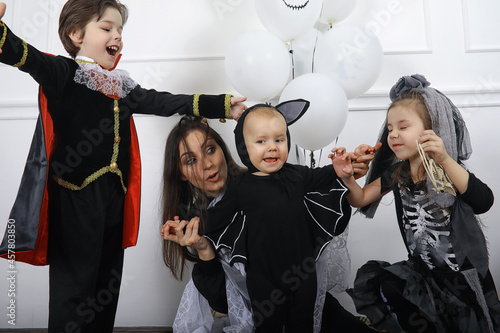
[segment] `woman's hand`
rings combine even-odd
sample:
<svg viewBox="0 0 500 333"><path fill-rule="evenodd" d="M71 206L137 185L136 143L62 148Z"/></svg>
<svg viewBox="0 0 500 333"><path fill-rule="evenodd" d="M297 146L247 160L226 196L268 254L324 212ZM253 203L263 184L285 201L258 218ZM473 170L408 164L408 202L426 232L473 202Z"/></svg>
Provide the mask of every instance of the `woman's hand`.
<svg viewBox="0 0 500 333"><path fill-rule="evenodd" d="M247 107L243 102L247 100L247 98L245 97L231 97L230 101L231 103L231 116L233 119L238 120L242 114L247 108Z"/></svg>
<svg viewBox="0 0 500 333"><path fill-rule="evenodd" d="M182 246L188 246L196 250L201 260L209 260L214 258L215 254L208 240L204 237L198 234L200 219L197 217L192 218L189 222L185 220L180 221L177 215L173 220L168 220L163 226L161 230L161 234L165 240L167 240L175 242Z"/></svg>

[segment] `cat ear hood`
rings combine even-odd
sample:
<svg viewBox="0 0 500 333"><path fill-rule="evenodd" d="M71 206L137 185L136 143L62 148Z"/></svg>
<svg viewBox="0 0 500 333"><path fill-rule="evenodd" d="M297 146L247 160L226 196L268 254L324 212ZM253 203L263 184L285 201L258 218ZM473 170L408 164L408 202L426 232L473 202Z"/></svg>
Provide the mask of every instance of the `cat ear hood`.
<svg viewBox="0 0 500 333"><path fill-rule="evenodd" d="M254 172L258 171L253 165L250 160L244 139L243 132L244 123L247 115L254 110L261 108L268 108L276 110L284 117L287 124L287 136L288 150L290 150L290 136L288 126L294 123L302 117L309 107L310 102L302 99L297 99L295 100L285 101L273 107L273 106L266 104L257 104L244 111L244 112L238 120L237 124L234 130L235 138L235 142L238 154L243 164L247 167L249 172Z"/></svg>

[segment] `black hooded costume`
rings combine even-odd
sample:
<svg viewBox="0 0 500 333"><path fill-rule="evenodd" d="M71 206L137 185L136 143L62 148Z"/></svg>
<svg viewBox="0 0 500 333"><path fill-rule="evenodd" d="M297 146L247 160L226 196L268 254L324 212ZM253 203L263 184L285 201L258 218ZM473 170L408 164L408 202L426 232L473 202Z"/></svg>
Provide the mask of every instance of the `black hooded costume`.
<svg viewBox="0 0 500 333"><path fill-rule="evenodd" d="M256 330L279 331L284 326L299 331L311 331L316 293L316 283L315 262L332 237L343 232L350 218L351 209L345 198L348 192L331 165L316 169L285 163L279 171L267 176L259 176L252 174L257 170L250 161L243 136L243 129L246 116L259 107L273 108L268 105L256 105L243 113L235 129L235 138L239 156L249 169L229 185L223 198L213 207L208 210L208 221L205 236L212 241L216 249L227 248L231 253L230 263L241 262L246 265L247 285L252 305ZM279 104L275 109L281 113L289 125L299 118L308 107L308 101L295 101ZM288 148L290 148L289 134L287 129Z"/></svg>

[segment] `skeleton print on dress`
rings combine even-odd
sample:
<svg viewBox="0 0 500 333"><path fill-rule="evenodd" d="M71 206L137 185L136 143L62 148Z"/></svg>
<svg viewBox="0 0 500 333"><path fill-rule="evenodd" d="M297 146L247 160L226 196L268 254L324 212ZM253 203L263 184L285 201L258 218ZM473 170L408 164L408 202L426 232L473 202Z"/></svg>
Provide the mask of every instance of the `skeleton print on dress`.
<svg viewBox="0 0 500 333"><path fill-rule="evenodd" d="M419 190L413 191L409 188L400 188L400 193L403 205L403 225L409 249L412 255L418 255L427 265L431 269L438 267L449 266L453 271L458 271L459 267L457 263L454 251L449 239L451 230L449 209L440 207L435 201L429 199L424 190Z"/></svg>

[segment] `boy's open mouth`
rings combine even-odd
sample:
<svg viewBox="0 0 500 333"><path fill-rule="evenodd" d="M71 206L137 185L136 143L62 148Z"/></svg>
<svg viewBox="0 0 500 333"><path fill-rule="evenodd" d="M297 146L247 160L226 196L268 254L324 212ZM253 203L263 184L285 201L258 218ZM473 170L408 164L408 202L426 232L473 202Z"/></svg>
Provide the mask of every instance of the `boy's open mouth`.
<svg viewBox="0 0 500 333"><path fill-rule="evenodd" d="M118 51L118 46L111 46L106 48L107 53L114 57Z"/></svg>

